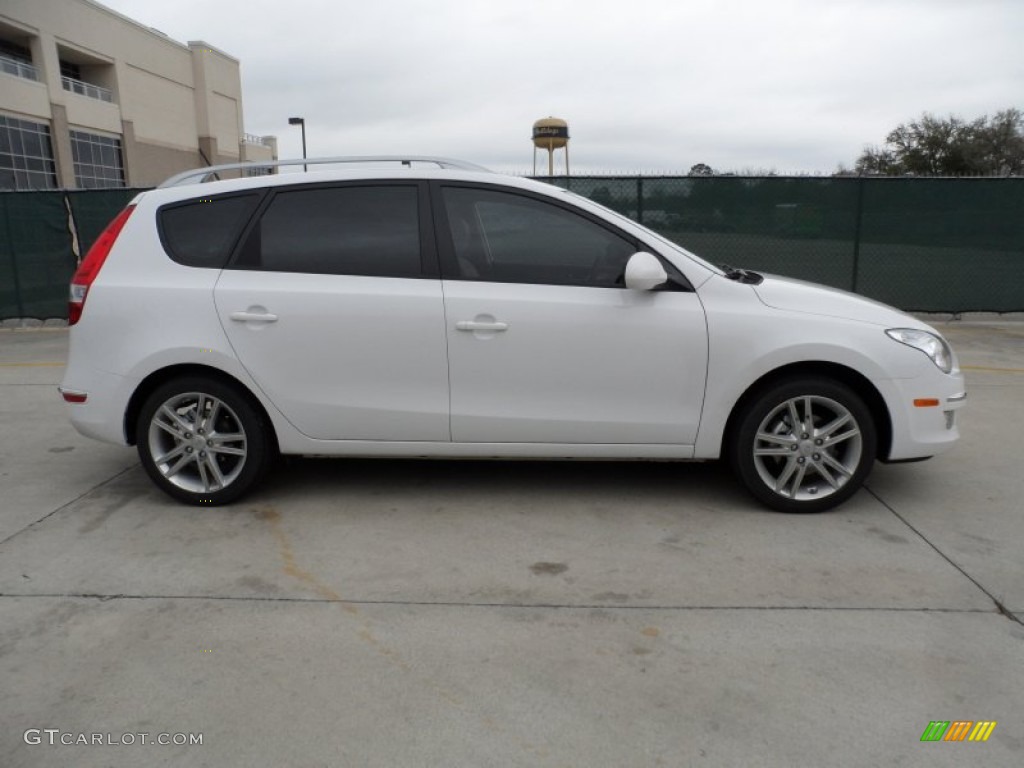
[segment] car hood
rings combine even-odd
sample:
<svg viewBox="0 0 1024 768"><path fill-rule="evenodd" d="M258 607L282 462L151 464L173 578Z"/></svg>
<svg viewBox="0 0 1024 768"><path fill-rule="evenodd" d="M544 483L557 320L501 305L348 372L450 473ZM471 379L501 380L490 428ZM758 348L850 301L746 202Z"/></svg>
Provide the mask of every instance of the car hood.
<svg viewBox="0 0 1024 768"><path fill-rule="evenodd" d="M927 329L927 325L908 315L888 305L846 291L809 282L773 275L766 274L762 283L753 287L761 302L776 309L859 321L887 327L907 327Z"/></svg>

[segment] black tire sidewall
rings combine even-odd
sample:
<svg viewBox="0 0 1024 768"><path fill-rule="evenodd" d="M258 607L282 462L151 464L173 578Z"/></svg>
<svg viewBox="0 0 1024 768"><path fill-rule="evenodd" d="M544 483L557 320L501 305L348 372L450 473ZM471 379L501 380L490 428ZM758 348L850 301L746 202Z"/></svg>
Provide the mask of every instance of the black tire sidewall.
<svg viewBox="0 0 1024 768"><path fill-rule="evenodd" d="M826 511L846 501L860 488L870 472L877 454L877 431L874 419L863 399L851 388L839 381L812 377L801 377L783 380L768 386L746 403L739 416L729 450L730 461L741 482L754 497L774 510L790 513L814 513ZM753 447L758 427L771 410L787 400L805 395L825 397L835 401L847 409L856 421L862 437L862 453L860 462L853 475L844 486L834 493L820 499L799 501L782 496L766 485L757 470L753 456Z"/></svg>
<svg viewBox="0 0 1024 768"><path fill-rule="evenodd" d="M272 454L268 428L262 415L245 394L241 394L236 387L216 379L199 376L189 376L171 380L157 387L146 399L139 413L136 429L137 448L143 468L160 489L176 500L199 506L219 506L235 501L248 491L262 478ZM192 392L207 394L224 402L236 415L246 436L247 459L239 476L228 487L209 493L194 493L175 485L165 478L156 466L149 448L149 431L152 418L161 405L176 395Z"/></svg>

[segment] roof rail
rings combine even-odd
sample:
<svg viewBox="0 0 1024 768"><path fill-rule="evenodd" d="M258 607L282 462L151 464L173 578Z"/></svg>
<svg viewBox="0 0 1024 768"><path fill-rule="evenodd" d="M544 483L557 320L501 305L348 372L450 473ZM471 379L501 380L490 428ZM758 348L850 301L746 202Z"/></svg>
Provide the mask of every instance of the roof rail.
<svg viewBox="0 0 1024 768"><path fill-rule="evenodd" d="M190 178L202 177L199 184L222 171L302 165L303 166L351 163L386 162L398 163L411 167L412 162L432 163L444 169L484 172L491 172L484 167L458 160L440 157L403 155L380 155L376 156L348 156L321 158L309 158L267 161L252 161L215 165L186 171L170 177L160 184L157 188L166 188L180 185Z"/></svg>

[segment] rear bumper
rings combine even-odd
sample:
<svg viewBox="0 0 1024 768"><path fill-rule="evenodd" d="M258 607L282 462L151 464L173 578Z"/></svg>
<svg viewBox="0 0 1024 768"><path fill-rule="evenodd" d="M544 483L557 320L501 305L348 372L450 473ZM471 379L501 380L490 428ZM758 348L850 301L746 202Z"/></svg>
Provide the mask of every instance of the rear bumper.
<svg viewBox="0 0 1024 768"><path fill-rule="evenodd" d="M105 442L120 445L127 445L124 429L124 417L129 399L138 382L112 373L76 366L73 371L69 370L58 389L61 393L70 392L87 396L84 403L65 403L66 412L75 429L85 436Z"/></svg>

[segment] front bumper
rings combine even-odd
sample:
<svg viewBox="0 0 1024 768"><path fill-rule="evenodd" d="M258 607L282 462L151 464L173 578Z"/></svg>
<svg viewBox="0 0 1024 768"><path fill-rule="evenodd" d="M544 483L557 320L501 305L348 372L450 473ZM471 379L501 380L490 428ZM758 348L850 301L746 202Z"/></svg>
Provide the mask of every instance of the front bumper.
<svg viewBox="0 0 1024 768"><path fill-rule="evenodd" d="M880 388L887 402L892 423L892 441L887 459L893 461L920 459L940 454L953 446L960 438L958 411L966 404L967 392L963 375L958 369L948 375L936 370L916 378L887 380Z"/></svg>

